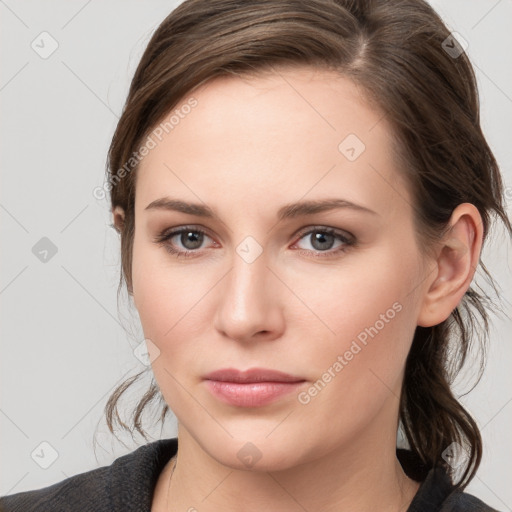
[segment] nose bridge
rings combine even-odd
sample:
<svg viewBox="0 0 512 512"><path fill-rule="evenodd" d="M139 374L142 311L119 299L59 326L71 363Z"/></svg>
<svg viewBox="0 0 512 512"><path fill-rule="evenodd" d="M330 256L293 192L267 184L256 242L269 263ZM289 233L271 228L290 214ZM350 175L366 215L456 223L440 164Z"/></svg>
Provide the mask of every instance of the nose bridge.
<svg viewBox="0 0 512 512"><path fill-rule="evenodd" d="M253 248L243 243L237 248L236 253L233 257L233 262L229 285L230 291L244 303L248 303L257 302L257 299L262 299L267 292L267 285L269 269L267 259L263 252L255 257Z"/></svg>
<svg viewBox="0 0 512 512"><path fill-rule="evenodd" d="M261 245L249 236L236 247L232 257L232 268L226 276L220 294L216 317L216 328L229 337L240 340L250 339L255 334L264 332L268 336L276 334L280 327L280 313L275 288L270 281L272 280L272 271L268 268L269 262Z"/></svg>

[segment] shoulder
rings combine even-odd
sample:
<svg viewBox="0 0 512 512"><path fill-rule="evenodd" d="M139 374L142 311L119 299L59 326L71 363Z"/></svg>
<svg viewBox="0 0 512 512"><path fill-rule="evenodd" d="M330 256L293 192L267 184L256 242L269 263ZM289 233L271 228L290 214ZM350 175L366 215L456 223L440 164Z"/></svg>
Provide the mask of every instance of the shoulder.
<svg viewBox="0 0 512 512"><path fill-rule="evenodd" d="M448 496L439 512L498 512L496 509L492 508L473 495L465 492L454 492Z"/></svg>
<svg viewBox="0 0 512 512"><path fill-rule="evenodd" d="M47 512L66 512L74 510L98 510L111 510L108 485L110 480L108 476L112 466L106 466L76 475L54 484L40 489L22 492L0 498L0 512Z"/></svg>
<svg viewBox="0 0 512 512"><path fill-rule="evenodd" d="M128 509L126 500L129 495L130 505L134 505L133 510L144 510L151 497L159 473L168 459L177 449L176 439L164 439L147 444L115 460L111 465L98 468L70 477L62 481L43 488L0 497L0 512L100 512L123 511Z"/></svg>
<svg viewBox="0 0 512 512"><path fill-rule="evenodd" d="M397 456L404 470L409 477L421 484L409 507L407 512L499 512L474 496L455 487L446 469L442 467L430 468L423 464L411 451L403 449L397 449Z"/></svg>

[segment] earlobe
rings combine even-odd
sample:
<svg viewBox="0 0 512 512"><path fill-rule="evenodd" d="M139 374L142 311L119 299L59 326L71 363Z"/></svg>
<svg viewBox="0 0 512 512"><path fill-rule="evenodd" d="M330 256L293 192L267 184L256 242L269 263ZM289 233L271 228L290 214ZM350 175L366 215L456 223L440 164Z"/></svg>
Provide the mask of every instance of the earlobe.
<svg viewBox="0 0 512 512"><path fill-rule="evenodd" d="M113 218L113 226L119 234L123 231L125 219L125 213L123 208L119 206L115 206L112 210Z"/></svg>
<svg viewBox="0 0 512 512"><path fill-rule="evenodd" d="M447 319L460 302L470 285L478 264L483 240L483 228L481 216L477 208L469 203L463 203L453 211L450 222L450 229L442 239L434 270L436 276L425 292L417 323L419 326L426 327L437 325Z"/></svg>

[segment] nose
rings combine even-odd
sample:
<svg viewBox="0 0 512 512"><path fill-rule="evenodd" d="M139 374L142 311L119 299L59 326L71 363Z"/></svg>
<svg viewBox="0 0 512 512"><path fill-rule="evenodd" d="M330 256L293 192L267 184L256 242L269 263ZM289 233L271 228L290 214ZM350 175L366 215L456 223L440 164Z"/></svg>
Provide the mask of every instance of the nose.
<svg viewBox="0 0 512 512"><path fill-rule="evenodd" d="M232 267L218 287L218 304L215 315L214 326L223 336L241 342L272 340L281 336L284 330L283 305L280 301L279 287L281 283L269 265L263 252L255 261L248 262L238 255L234 254Z"/></svg>

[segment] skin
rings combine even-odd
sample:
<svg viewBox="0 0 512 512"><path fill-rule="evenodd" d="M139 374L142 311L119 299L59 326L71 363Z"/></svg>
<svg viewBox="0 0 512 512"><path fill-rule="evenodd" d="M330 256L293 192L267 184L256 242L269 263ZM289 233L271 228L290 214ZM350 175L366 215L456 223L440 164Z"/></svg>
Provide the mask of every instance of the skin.
<svg viewBox="0 0 512 512"><path fill-rule="evenodd" d="M146 336L160 352L151 365L165 400L178 418L178 455L167 504L170 462L160 476L151 509L155 511L196 509L202 512L225 510L261 511L262 506L278 511L320 510L387 511L406 510L419 486L405 475L395 455L400 388L407 356L416 326L434 326L447 318L469 288L483 243L481 217L473 204L462 204L453 212L450 231L429 256L418 244L411 193L401 176L391 146L393 132L381 113L370 106L358 88L349 80L331 72L306 68L284 69L250 78L226 77L214 79L192 93L198 104L145 158L137 172L133 266L133 298ZM305 379L299 390L263 407L244 408L222 403L209 392L202 378L208 372L229 366L243 370L255 367L273 368ZM276 212L288 202L339 198L370 209L373 213L346 207L278 221ZM154 240L162 231L185 226L207 231L199 247L177 235L166 243L176 249L197 251L191 256L177 258ZM207 218L164 209L145 209L151 202L166 196L211 207L216 216ZM388 320L376 335L332 377L332 366L364 329L376 324L383 314ZM354 236L357 243L335 253L344 242L327 234L324 245L315 244L314 235L327 226ZM352 162L337 147L348 134L356 134L366 149ZM250 264L237 253L237 248L248 236L252 237L262 253ZM298 392L306 393L330 367L332 379L306 404L299 401ZM250 468L237 455L238 451L250 441L262 457ZM123 210L113 209L115 225L122 230ZM390 320L388 312L393 304L401 308Z"/></svg>

